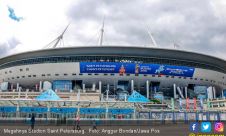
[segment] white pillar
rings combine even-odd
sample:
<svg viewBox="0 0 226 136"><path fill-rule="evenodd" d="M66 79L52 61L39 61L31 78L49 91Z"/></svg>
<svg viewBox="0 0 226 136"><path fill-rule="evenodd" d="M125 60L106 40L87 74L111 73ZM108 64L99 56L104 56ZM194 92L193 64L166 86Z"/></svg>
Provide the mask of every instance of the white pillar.
<svg viewBox="0 0 226 136"><path fill-rule="evenodd" d="M214 86L213 89L213 98L216 99L216 90Z"/></svg>
<svg viewBox="0 0 226 136"><path fill-rule="evenodd" d="M80 89L78 89L77 97L77 101L80 101Z"/></svg>
<svg viewBox="0 0 226 136"><path fill-rule="evenodd" d="M105 95L101 94L101 101L104 101L104 96Z"/></svg>
<svg viewBox="0 0 226 136"><path fill-rule="evenodd" d="M16 90L19 91L19 83L17 83Z"/></svg>
<svg viewBox="0 0 226 136"><path fill-rule="evenodd" d="M42 81L40 81L39 86L39 91L42 92Z"/></svg>
<svg viewBox="0 0 226 136"><path fill-rule="evenodd" d="M96 89L96 84L94 82L92 85L92 91L95 91Z"/></svg>
<svg viewBox="0 0 226 136"><path fill-rule="evenodd" d="M18 98L20 98L21 92L21 87L19 87L18 90L19 91L18 94Z"/></svg>
<svg viewBox="0 0 226 136"><path fill-rule="evenodd" d="M11 85L11 90L13 91L14 90L13 85L12 83Z"/></svg>
<svg viewBox="0 0 226 136"><path fill-rule="evenodd" d="M102 86L102 82L100 80L99 82L99 93L101 93Z"/></svg>
<svg viewBox="0 0 226 136"><path fill-rule="evenodd" d="M26 89L25 99L26 98L27 100L28 96L28 93L29 89Z"/></svg>
<svg viewBox="0 0 226 136"><path fill-rule="evenodd" d="M134 91L134 80L131 80L131 91Z"/></svg>
<svg viewBox="0 0 226 136"><path fill-rule="evenodd" d="M185 88L185 98L187 98L187 86L185 86L184 90Z"/></svg>
<svg viewBox="0 0 226 136"><path fill-rule="evenodd" d="M176 84L173 84L174 94L174 99L176 99Z"/></svg>
<svg viewBox="0 0 226 136"><path fill-rule="evenodd" d="M147 79L146 84L146 93L148 99L149 97L149 81Z"/></svg>
<svg viewBox="0 0 226 136"><path fill-rule="evenodd" d="M85 93L86 92L85 88L85 84L83 84L82 87L83 92Z"/></svg>
<svg viewBox="0 0 226 136"><path fill-rule="evenodd" d="M224 90L222 90L222 98L224 98Z"/></svg>
<svg viewBox="0 0 226 136"><path fill-rule="evenodd" d="M107 96L106 101L110 100L109 99L109 90L107 88L106 93L107 91L107 95L106 98Z"/></svg>
<svg viewBox="0 0 226 136"><path fill-rule="evenodd" d="M125 94L124 99L125 103L127 100L127 95Z"/></svg>

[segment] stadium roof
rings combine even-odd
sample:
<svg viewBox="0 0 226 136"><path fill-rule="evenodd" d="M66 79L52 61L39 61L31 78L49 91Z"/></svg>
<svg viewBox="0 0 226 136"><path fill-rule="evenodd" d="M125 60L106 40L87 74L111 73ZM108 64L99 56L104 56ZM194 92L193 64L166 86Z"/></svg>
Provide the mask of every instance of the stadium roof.
<svg viewBox="0 0 226 136"><path fill-rule="evenodd" d="M226 61L222 59L215 57L203 54L192 52L179 50L171 49L156 48L144 47L138 47L132 46L134 47L122 46L85 46L81 47L73 47L55 48L39 50L20 53L8 56L0 59L0 65L6 63L13 61L25 59L30 58L46 57L57 56L120 56L131 57L152 58L165 58L173 60L183 60L189 62L196 62L211 65L219 68L223 71L225 71L226 65Z"/></svg>

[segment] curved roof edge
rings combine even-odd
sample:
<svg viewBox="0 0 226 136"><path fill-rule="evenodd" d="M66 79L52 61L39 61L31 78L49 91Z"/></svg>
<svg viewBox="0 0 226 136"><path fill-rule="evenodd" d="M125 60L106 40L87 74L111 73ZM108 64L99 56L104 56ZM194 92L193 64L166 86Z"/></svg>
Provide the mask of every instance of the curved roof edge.
<svg viewBox="0 0 226 136"><path fill-rule="evenodd" d="M196 52L186 51L182 50L172 49L153 47L147 47L141 46L143 47L131 46L77 46L75 47L67 47L59 48L43 49L30 51L14 54L1 58L0 59L0 64L3 64L12 61L20 59L32 58L39 57L51 56L70 55L80 55L78 56L85 55L116 55L121 56L150 57L156 57L174 59L178 60L182 60L205 63L215 65L224 69L226 69L226 60L217 57Z"/></svg>

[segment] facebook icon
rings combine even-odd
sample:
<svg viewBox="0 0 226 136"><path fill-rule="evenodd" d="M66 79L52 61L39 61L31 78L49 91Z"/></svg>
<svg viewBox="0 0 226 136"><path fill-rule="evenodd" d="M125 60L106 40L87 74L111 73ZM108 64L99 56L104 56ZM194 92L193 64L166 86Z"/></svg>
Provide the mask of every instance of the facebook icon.
<svg viewBox="0 0 226 136"><path fill-rule="evenodd" d="M198 132L199 130L198 131L199 126L197 125L200 125L196 122L192 123L190 125L190 131L193 132Z"/></svg>

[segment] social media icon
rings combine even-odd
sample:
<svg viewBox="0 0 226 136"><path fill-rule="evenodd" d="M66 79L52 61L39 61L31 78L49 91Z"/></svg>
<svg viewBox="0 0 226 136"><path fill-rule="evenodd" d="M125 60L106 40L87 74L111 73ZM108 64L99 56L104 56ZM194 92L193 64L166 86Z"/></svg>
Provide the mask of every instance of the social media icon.
<svg viewBox="0 0 226 136"><path fill-rule="evenodd" d="M196 134L192 133L190 133L189 136L196 136Z"/></svg>
<svg viewBox="0 0 226 136"><path fill-rule="evenodd" d="M190 124L190 128L189 126L191 132L198 132L199 130L199 123L195 122L194 122Z"/></svg>
<svg viewBox="0 0 226 136"><path fill-rule="evenodd" d="M217 132L223 132L224 130L224 124L221 122L216 122L214 125L214 131Z"/></svg>
<svg viewBox="0 0 226 136"><path fill-rule="evenodd" d="M201 132L208 132L206 133L211 132L211 123L209 122L202 122L201 125Z"/></svg>

